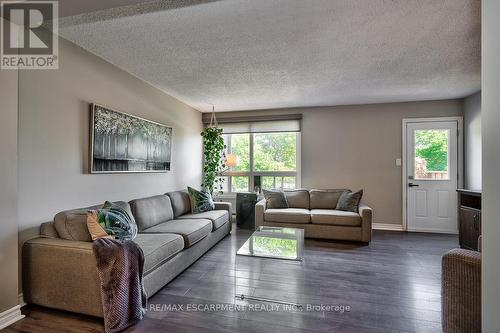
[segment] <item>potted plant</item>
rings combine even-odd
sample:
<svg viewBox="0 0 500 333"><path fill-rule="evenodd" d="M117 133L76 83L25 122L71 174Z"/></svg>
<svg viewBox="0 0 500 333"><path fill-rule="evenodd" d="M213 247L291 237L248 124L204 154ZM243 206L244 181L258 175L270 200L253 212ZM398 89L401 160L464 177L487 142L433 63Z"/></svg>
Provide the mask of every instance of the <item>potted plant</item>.
<svg viewBox="0 0 500 333"><path fill-rule="evenodd" d="M213 195L222 194L223 192L223 185L224 179L222 178L222 174L225 169L225 159L226 157L224 140L222 135L223 129L216 126L209 126L200 134L203 138L204 159L202 188L204 189Z"/></svg>

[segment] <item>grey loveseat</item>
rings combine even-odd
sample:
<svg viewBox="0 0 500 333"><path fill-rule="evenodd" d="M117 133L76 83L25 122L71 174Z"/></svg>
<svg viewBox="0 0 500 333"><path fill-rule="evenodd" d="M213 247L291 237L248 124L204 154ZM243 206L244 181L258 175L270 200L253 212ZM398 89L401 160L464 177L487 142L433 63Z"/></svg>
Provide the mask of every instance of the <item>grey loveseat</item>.
<svg viewBox="0 0 500 333"><path fill-rule="evenodd" d="M91 237L86 226L86 213L88 209L95 209L101 206L62 211L55 216L54 221L42 224L39 237L28 241L23 245L22 255L23 273L23 294L25 302L99 317L103 316L99 279L92 247ZM216 210L198 214L192 214L189 198L186 192L178 191L161 195L124 202L115 202L133 216L138 226L139 232L134 241L141 247L145 255L144 272L144 284L147 295L151 296L188 267L231 231L231 205L227 203L216 203Z"/></svg>
<svg viewBox="0 0 500 333"><path fill-rule="evenodd" d="M285 191L285 195L289 204L289 208L281 209L267 209L265 199L263 199L256 204L255 211L256 227L263 226L288 227L305 229L305 237L311 238L345 240L365 242L370 242L372 235L372 209L364 204L360 204L358 212L349 212L336 210L337 202L344 189L320 190L315 189L311 190L300 189L296 190Z"/></svg>

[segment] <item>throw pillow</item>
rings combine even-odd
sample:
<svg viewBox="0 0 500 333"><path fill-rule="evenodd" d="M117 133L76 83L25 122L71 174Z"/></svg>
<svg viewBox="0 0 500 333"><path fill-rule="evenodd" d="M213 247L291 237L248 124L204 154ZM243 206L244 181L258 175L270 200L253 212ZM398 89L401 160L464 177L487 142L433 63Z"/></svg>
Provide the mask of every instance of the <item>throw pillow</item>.
<svg viewBox="0 0 500 333"><path fill-rule="evenodd" d="M200 213L213 210L216 208L211 195L208 191L204 190L199 191L193 188L188 187L188 193L190 198L191 204L191 209L192 213Z"/></svg>
<svg viewBox="0 0 500 333"><path fill-rule="evenodd" d="M360 190L356 192L346 191L342 193L337 203L336 209L338 210L354 212L358 212L359 208L359 204L361 200L363 194L363 190Z"/></svg>
<svg viewBox="0 0 500 333"><path fill-rule="evenodd" d="M98 221L98 217L97 210L92 210L94 211L88 211L87 214L87 227L93 241L102 238L108 238L115 239L114 235L109 235L99 223Z"/></svg>
<svg viewBox="0 0 500 333"><path fill-rule="evenodd" d="M108 201L106 201L101 209L88 211L87 216L87 226L93 240L101 238L114 238L122 240L133 240L137 235L137 226L127 212L123 209L115 205Z"/></svg>
<svg viewBox="0 0 500 333"><path fill-rule="evenodd" d="M285 195L284 192L277 190L266 190L262 189L263 193L266 200L266 208L271 209L280 209L289 208L289 205Z"/></svg>

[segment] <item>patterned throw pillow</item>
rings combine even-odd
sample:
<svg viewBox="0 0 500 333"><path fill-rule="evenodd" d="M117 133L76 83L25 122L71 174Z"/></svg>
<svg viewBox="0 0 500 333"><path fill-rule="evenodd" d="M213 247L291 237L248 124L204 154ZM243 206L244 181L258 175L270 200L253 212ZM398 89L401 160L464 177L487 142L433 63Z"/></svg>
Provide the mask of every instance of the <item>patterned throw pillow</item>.
<svg viewBox="0 0 500 333"><path fill-rule="evenodd" d="M208 191L204 190L199 191L188 186L188 192L190 199L191 205L191 209L192 213L200 213L213 210L216 208L211 195Z"/></svg>
<svg viewBox="0 0 500 333"><path fill-rule="evenodd" d="M280 209L289 208L289 205L285 195L284 192L277 190L266 190L262 189L263 193L266 200L266 208L271 209Z"/></svg>
<svg viewBox="0 0 500 333"><path fill-rule="evenodd" d="M337 203L336 209L339 210L345 211L356 212L357 213L359 209L359 205L363 194L363 190L360 190L356 192L346 191L342 193Z"/></svg>
<svg viewBox="0 0 500 333"><path fill-rule="evenodd" d="M87 226L93 240L101 238L115 238L121 240L133 240L137 235L137 226L127 212L121 208L108 201L106 201L101 209L95 210L91 210L87 212Z"/></svg>

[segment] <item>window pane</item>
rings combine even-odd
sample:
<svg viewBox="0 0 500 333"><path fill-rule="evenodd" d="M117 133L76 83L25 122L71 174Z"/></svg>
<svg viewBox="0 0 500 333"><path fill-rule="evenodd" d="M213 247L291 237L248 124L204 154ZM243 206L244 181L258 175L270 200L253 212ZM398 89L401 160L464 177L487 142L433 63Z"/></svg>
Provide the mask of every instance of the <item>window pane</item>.
<svg viewBox="0 0 500 333"><path fill-rule="evenodd" d="M237 156L238 163L237 166L230 168L231 171L250 171L249 158L250 136L249 134L232 134L230 140L230 147L228 148L228 152Z"/></svg>
<svg viewBox="0 0 500 333"><path fill-rule="evenodd" d="M259 133L254 135L254 167L255 171L296 171L296 137L297 133Z"/></svg>
<svg viewBox="0 0 500 333"><path fill-rule="evenodd" d="M443 129L438 129L434 130L415 130L415 179L442 179L447 180L449 179L448 168L448 156L449 130Z"/></svg>
<svg viewBox="0 0 500 333"><path fill-rule="evenodd" d="M248 192L249 190L249 177L245 176L234 176L232 177L231 178L232 184L231 188L231 192Z"/></svg>
<svg viewBox="0 0 500 333"><path fill-rule="evenodd" d="M296 177L273 176L262 176L261 179L261 185L263 189L295 189L296 187Z"/></svg>
<svg viewBox="0 0 500 333"><path fill-rule="evenodd" d="M267 190L275 188L274 181L274 177L270 176L265 176L261 177L262 181L261 180L262 188Z"/></svg>
<svg viewBox="0 0 500 333"><path fill-rule="evenodd" d="M282 179L283 177L278 176L276 177L275 178L275 188L278 189L282 189Z"/></svg>
<svg viewBox="0 0 500 333"><path fill-rule="evenodd" d="M283 180L283 189L295 189L296 187L296 177L284 177Z"/></svg>

